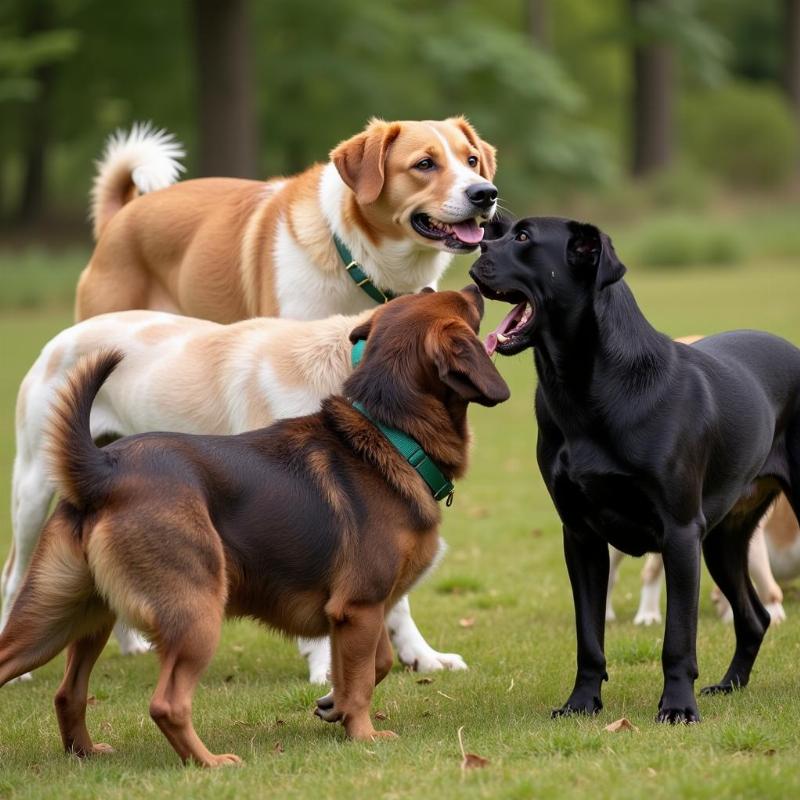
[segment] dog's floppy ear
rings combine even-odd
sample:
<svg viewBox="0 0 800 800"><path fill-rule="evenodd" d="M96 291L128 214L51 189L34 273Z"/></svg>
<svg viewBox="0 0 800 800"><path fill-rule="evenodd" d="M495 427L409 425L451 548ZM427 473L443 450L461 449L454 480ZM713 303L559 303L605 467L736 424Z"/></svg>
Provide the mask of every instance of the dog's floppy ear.
<svg viewBox="0 0 800 800"><path fill-rule="evenodd" d="M581 223L570 223L571 236L567 248L567 254L570 265L580 267L593 265L596 269L595 283L597 290L601 290L621 279L626 271L626 267L619 261L609 237L593 225Z"/></svg>
<svg viewBox="0 0 800 800"><path fill-rule="evenodd" d="M369 319L355 327L350 333L349 338L351 344L354 344L360 340L364 340L368 339L373 323L373 319L371 316Z"/></svg>
<svg viewBox="0 0 800 800"><path fill-rule="evenodd" d="M354 191L359 204L365 205L377 200L383 188L385 163L389 147L400 133L400 123L387 123L382 120L372 119L363 132L341 143L330 153L330 157L345 184Z"/></svg>
<svg viewBox="0 0 800 800"><path fill-rule="evenodd" d="M465 117L459 116L450 119L463 133L472 146L476 148L480 153L479 162L479 171L480 175L488 180L492 180L496 171L496 150L493 146L481 139L473 127Z"/></svg>
<svg viewBox="0 0 800 800"><path fill-rule="evenodd" d="M510 398L510 389L487 354L483 345L476 335L464 328L456 329L452 326L441 330L434 330L429 333L426 342L442 382L466 402L475 402L485 406L494 406Z"/></svg>
<svg viewBox="0 0 800 800"><path fill-rule="evenodd" d="M483 241L488 241L502 238L513 226L515 222L513 218L496 213L494 217L483 225L484 233Z"/></svg>

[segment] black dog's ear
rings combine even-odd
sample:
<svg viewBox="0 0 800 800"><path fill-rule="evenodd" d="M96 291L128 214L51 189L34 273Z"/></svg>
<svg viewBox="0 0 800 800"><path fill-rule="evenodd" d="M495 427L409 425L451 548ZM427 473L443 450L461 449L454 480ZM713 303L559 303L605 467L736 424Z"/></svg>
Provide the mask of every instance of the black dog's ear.
<svg viewBox="0 0 800 800"><path fill-rule="evenodd" d="M494 217L483 225L484 233L483 241L495 240L503 237L513 226L516 220L508 216L504 216L496 213Z"/></svg>
<svg viewBox="0 0 800 800"><path fill-rule="evenodd" d="M354 344L359 341L368 339L371 329L373 321L372 316L370 318L356 327L350 332L349 339L351 344Z"/></svg>
<svg viewBox="0 0 800 800"><path fill-rule="evenodd" d="M619 261L610 238L596 227L590 224L574 223L571 226L572 235L568 243L567 252L568 261L571 266L584 267L592 266L596 268L595 282L597 290L602 290L607 286L616 282L622 278L626 271L626 267Z"/></svg>

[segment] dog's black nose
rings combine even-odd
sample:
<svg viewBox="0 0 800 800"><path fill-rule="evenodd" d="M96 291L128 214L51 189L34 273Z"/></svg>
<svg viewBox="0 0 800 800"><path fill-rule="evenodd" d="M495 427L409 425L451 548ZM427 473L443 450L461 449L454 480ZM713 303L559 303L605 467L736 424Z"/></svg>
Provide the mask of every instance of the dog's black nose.
<svg viewBox="0 0 800 800"><path fill-rule="evenodd" d="M474 184L466 188L466 195L472 204L482 209L487 209L496 201L498 194L496 187L492 184L488 182Z"/></svg>

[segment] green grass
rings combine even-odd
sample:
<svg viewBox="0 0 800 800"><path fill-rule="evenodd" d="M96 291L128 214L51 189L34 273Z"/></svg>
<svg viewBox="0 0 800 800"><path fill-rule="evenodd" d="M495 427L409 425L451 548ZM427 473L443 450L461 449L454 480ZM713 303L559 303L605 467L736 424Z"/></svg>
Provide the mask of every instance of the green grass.
<svg viewBox="0 0 800 800"><path fill-rule="evenodd" d="M157 670L153 655L125 659L112 643L95 669L91 690L98 700L88 708L90 730L117 749L113 755L84 763L62 755L51 701L63 664L62 657L36 674L35 682L0 689L0 797L30 798L231 797L536 798L787 797L800 794L797 663L800 659L800 601L790 592L787 623L768 633L750 687L729 697L700 698L701 726L670 728L653 723L660 690L661 630L634 628L639 565L624 562L615 604L620 621L608 627L609 682L604 691L605 710L595 719L549 720L549 710L566 699L573 677L575 646L571 598L562 555L559 523L538 475L534 456L533 371L530 353L498 362L513 391L511 401L495 409L471 409L475 438L470 476L458 485L453 508L444 510L444 534L451 547L436 575L412 594L412 606L421 628L435 646L465 655L470 671L436 675L430 684L397 668L377 690L373 707L390 717L377 725L395 729L400 740L369 745L346 742L341 729L323 724L310 714L316 692L305 683L305 667L291 642L247 622L227 623L219 650L195 698L196 727L212 749L241 754L245 767L212 773L182 766L146 713ZM669 334L708 333L734 327L762 327L800 343L800 269L786 262L752 262L729 269L631 270L630 281L647 315ZM13 403L17 383L45 340L69 322L69 310L6 313L0 321L3 358L0 379L0 484L8 488L13 449ZM732 652L732 630L715 619L704 578L698 648L702 684L720 678ZM457 730L463 726L465 749L491 759L486 768L461 773ZM603 726L626 715L639 732L606 733ZM453 287L467 283L462 263L448 281ZM9 520L6 490L0 496L0 519ZM490 303L487 327L506 309ZM9 526L0 524L0 548L8 546ZM458 622L473 617L469 628Z"/></svg>
<svg viewBox="0 0 800 800"><path fill-rule="evenodd" d="M56 251L42 247L33 247L22 250L6 249L0 250L0 281L3 288L0 294L0 312L23 309L30 310L46 307L71 307L78 276L88 261L88 252L83 248L74 247L63 251Z"/></svg>

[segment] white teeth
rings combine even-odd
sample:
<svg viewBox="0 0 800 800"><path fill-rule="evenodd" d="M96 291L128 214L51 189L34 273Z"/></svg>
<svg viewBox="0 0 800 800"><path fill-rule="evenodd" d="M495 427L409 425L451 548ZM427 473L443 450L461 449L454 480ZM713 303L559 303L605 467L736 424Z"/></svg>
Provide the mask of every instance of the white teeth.
<svg viewBox="0 0 800 800"><path fill-rule="evenodd" d="M506 343L504 342L508 341L508 337L502 333L498 333L497 336L497 341L501 343Z"/></svg>

